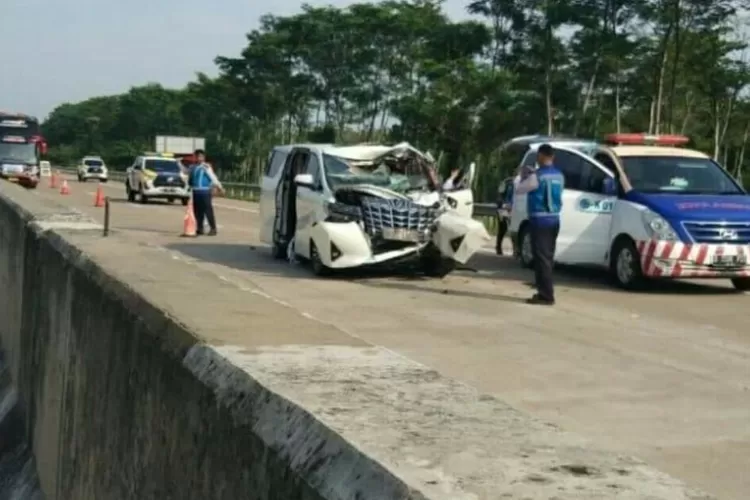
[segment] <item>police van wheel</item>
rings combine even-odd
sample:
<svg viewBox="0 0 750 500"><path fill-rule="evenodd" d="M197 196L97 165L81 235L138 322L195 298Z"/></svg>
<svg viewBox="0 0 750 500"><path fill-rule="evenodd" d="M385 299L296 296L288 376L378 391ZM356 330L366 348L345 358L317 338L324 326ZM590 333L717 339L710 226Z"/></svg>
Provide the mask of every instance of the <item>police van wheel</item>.
<svg viewBox="0 0 750 500"><path fill-rule="evenodd" d="M628 239L621 239L615 243L611 256L610 265L610 270L612 277L617 285L621 288L628 290L636 290L643 287L645 280L641 266L639 254L634 243Z"/></svg>
<svg viewBox="0 0 750 500"><path fill-rule="evenodd" d="M736 290L745 292L746 291L750 291L750 278L743 277L741 278L735 278L731 279L731 281Z"/></svg>
<svg viewBox="0 0 750 500"><path fill-rule="evenodd" d="M531 233L526 225L521 228L518 237L518 254L521 265L525 268L533 268L534 264L533 259L533 252L531 238Z"/></svg>

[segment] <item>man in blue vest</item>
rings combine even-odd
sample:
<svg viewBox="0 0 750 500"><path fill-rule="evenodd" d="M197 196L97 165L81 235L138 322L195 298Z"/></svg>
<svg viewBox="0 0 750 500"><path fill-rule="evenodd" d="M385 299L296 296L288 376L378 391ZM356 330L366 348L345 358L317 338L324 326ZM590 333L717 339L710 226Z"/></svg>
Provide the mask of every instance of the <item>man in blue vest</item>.
<svg viewBox="0 0 750 500"><path fill-rule="evenodd" d="M538 148L537 159L538 167L536 171L518 185L516 189L516 194L527 194L527 210L530 227L534 257L535 281L537 292L533 297L527 300L528 303L538 305L554 305L555 301L552 274L557 239L560 228L560 214L562 207L562 196L564 188L564 174L554 166L554 150L549 144L543 144Z"/></svg>
<svg viewBox="0 0 750 500"><path fill-rule="evenodd" d="M210 229L208 235L213 236L217 234L217 229L212 202L213 190L215 189L223 193L224 191L223 187L210 166L205 161L205 152L202 150L196 150L194 154L196 162L190 167L188 179L188 183L192 191L193 201L193 208L197 226L196 233L198 236L204 234L204 220L207 219Z"/></svg>

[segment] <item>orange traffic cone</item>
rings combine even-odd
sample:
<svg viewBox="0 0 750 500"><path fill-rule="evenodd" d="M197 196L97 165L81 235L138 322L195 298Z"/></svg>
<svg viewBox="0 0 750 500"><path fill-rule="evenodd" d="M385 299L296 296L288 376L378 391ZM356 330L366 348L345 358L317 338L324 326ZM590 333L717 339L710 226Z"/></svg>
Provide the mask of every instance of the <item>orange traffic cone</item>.
<svg viewBox="0 0 750 500"><path fill-rule="evenodd" d="M101 185L98 185L97 188L94 201L94 207L103 207L104 205L104 198L103 191Z"/></svg>
<svg viewBox="0 0 750 500"><path fill-rule="evenodd" d="M193 210L193 203L192 196L189 200L184 218L184 226L182 237L197 237L197 225Z"/></svg>
<svg viewBox="0 0 750 500"><path fill-rule="evenodd" d="M63 182L60 190L60 194L63 195L68 195L70 194L70 190L67 183L67 180L63 180Z"/></svg>
<svg viewBox="0 0 750 500"><path fill-rule="evenodd" d="M50 178L49 186L52 190L53 189L57 188L57 177L58 173L54 172L52 172Z"/></svg>

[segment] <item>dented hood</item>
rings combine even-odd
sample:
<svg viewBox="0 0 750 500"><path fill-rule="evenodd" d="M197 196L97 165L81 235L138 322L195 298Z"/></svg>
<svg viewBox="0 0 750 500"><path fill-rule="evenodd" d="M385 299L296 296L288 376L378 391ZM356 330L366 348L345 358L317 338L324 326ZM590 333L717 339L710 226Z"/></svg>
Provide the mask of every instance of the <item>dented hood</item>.
<svg viewBox="0 0 750 500"><path fill-rule="evenodd" d="M403 142L392 146L375 144L364 144L352 146L336 147L326 148L325 153L347 160L374 162L389 155L400 156L409 151L414 153L430 162L435 162L429 153L426 154L415 148L407 142Z"/></svg>

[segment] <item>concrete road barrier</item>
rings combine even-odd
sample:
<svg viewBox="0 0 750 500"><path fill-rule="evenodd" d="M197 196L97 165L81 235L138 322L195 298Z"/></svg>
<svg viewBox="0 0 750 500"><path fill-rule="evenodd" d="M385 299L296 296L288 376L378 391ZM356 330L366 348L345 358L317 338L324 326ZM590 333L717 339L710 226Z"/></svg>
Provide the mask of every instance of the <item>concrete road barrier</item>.
<svg viewBox="0 0 750 500"><path fill-rule="evenodd" d="M635 459L596 449L586 440L524 415L507 405L400 356L303 316L257 289L238 290L228 280L197 270L186 273L184 263L166 249L134 243L116 233L103 239L100 227L88 218L11 185L0 196L0 338L17 399L25 440L31 444L42 490L49 499L195 499L360 500L421 499L460 500L514 498L543 499L705 499L709 497Z"/></svg>

